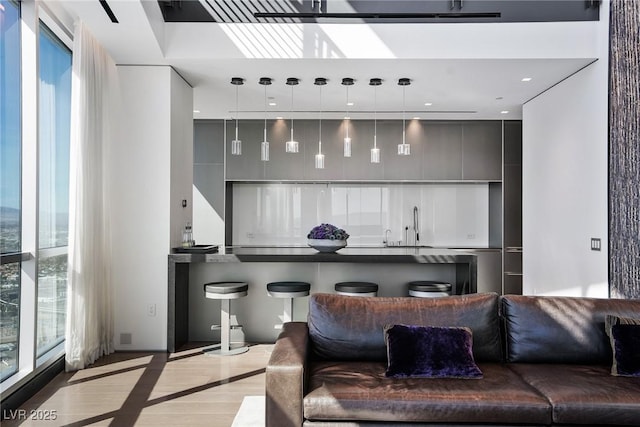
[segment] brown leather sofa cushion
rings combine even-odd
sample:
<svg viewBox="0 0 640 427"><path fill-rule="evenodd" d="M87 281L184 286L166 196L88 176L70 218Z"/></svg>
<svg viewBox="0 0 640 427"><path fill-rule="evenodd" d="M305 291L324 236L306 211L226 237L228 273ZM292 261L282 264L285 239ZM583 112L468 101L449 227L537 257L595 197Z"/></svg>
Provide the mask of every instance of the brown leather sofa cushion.
<svg viewBox="0 0 640 427"><path fill-rule="evenodd" d="M543 363L612 364L612 353L610 343L605 331L605 315L612 314L624 317L640 317L640 300L602 299L593 298L526 296L507 295L502 297L502 304L501 308L505 326L507 362Z"/></svg>
<svg viewBox="0 0 640 427"><path fill-rule="evenodd" d="M496 363L478 364L485 375L483 379L442 379L388 378L384 376L385 364L381 362L343 362L321 361L312 363L309 379L309 391L304 398L304 418L313 421L339 421L354 420L363 421L429 423L446 423L467 422L491 424L532 423L547 425L551 424L551 407L547 400L504 365Z"/></svg>
<svg viewBox="0 0 640 427"><path fill-rule="evenodd" d="M604 425L640 425L640 379L611 376L609 366L586 365L538 364L510 364L509 367L526 381L546 396L553 406L553 422L557 424Z"/></svg>
<svg viewBox="0 0 640 427"><path fill-rule="evenodd" d="M386 361L386 351L383 329L385 325L394 324L429 326L458 326L471 328L473 336L473 352L476 362L500 362L501 358L500 324L498 314L498 295L492 293L432 298L390 297L363 298L321 293L310 296L308 322L311 346L316 355L323 359L373 361Z"/></svg>

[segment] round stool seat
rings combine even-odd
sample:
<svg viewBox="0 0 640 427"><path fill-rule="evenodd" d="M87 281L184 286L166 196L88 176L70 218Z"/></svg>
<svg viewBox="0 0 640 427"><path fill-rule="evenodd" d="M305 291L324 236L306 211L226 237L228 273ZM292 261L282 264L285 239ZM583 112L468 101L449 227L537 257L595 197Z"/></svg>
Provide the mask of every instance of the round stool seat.
<svg viewBox="0 0 640 427"><path fill-rule="evenodd" d="M448 283L440 281L413 281L409 283L409 295L417 297L433 297L448 296L450 295L452 286Z"/></svg>
<svg viewBox="0 0 640 427"><path fill-rule="evenodd" d="M305 282L289 281L282 281L280 282L272 282L267 284L267 291L270 296L278 298L292 298L305 296L309 295L310 289L310 283Z"/></svg>
<svg viewBox="0 0 640 427"><path fill-rule="evenodd" d="M205 297L212 299L235 299L247 296L248 286L247 282L212 282L204 285Z"/></svg>
<svg viewBox="0 0 640 427"><path fill-rule="evenodd" d="M350 281L352 282L342 282L336 283L334 288L336 292L343 295L358 296L376 296L378 289L378 284L370 282Z"/></svg>

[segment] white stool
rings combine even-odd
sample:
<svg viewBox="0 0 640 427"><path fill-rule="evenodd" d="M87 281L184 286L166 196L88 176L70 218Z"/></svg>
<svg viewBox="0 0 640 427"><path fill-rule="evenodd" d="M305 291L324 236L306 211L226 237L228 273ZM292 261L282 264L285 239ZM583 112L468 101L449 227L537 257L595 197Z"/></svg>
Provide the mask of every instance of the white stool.
<svg viewBox="0 0 640 427"><path fill-rule="evenodd" d="M286 281L279 282L272 282L267 284L267 292L269 296L276 298L283 298L284 302L283 323L291 322L293 317L293 299L299 297L308 296L310 292L310 284L306 282Z"/></svg>
<svg viewBox="0 0 640 427"><path fill-rule="evenodd" d="M240 354L248 351L248 347L243 344L232 346L230 342L230 332L232 328L230 324L230 300L247 296L248 290L248 284L244 282L212 282L204 285L205 297L209 299L221 300L221 325L213 325L211 330L220 328L221 332L221 344L203 349L203 353L214 355L231 355ZM234 324L233 328L242 327Z"/></svg>
<svg viewBox="0 0 640 427"><path fill-rule="evenodd" d="M337 294L350 296L354 296L373 297L377 296L378 284L370 282L359 282L340 282L335 284L334 288Z"/></svg>
<svg viewBox="0 0 640 427"><path fill-rule="evenodd" d="M429 298L447 296L451 295L451 284L439 281L413 281L409 283L409 295L413 297Z"/></svg>

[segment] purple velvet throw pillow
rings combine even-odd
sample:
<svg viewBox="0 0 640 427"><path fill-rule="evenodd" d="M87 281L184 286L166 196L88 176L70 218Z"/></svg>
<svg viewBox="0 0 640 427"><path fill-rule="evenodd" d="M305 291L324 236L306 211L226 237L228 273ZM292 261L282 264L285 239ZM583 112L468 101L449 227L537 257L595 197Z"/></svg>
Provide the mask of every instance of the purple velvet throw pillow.
<svg viewBox="0 0 640 427"><path fill-rule="evenodd" d="M384 333L387 350L388 365L385 373L386 377L399 378L413 377L418 378L482 378L482 373L474 361L472 350L472 334L470 328L460 327L440 327L397 325L389 325L384 328Z"/></svg>
<svg viewBox="0 0 640 427"><path fill-rule="evenodd" d="M640 319L628 318L611 315L607 315L605 321L605 330L610 339L613 356L613 360L611 374L617 376L623 376L640 377Z"/></svg>

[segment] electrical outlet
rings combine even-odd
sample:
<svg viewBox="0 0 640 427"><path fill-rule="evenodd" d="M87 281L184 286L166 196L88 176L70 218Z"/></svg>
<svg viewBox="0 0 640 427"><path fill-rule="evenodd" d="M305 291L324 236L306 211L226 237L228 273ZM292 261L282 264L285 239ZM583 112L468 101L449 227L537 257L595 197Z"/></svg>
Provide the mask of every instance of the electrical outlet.
<svg viewBox="0 0 640 427"><path fill-rule="evenodd" d="M147 315L151 317L157 316L156 315L156 305L154 304L149 304L147 308Z"/></svg>
<svg viewBox="0 0 640 427"><path fill-rule="evenodd" d="M601 239L599 238L591 238L591 250L594 251L601 251Z"/></svg>

